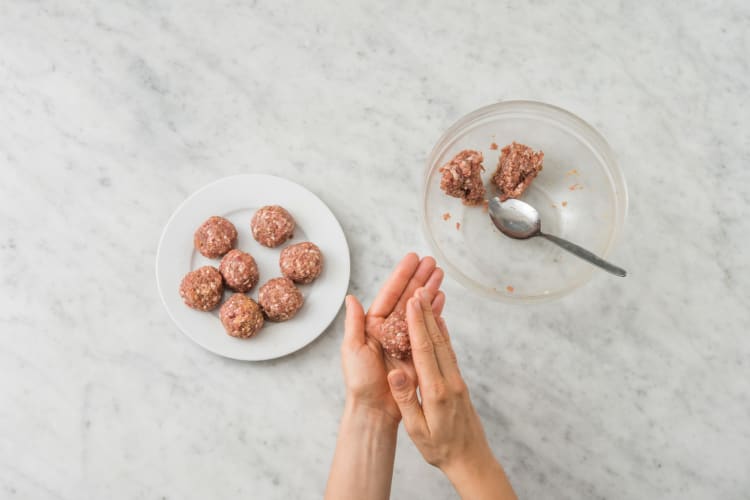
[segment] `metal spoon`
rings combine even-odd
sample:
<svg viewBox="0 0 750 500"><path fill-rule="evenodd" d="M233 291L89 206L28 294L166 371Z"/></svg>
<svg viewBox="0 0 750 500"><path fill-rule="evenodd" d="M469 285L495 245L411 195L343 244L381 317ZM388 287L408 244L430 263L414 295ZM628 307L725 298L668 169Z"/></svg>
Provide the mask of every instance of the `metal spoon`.
<svg viewBox="0 0 750 500"><path fill-rule="evenodd" d="M497 196L490 200L489 207L489 214L496 227L504 234L515 239L528 239L532 237L541 236L579 257L617 276L626 277L626 271L602 259L585 249L564 239L541 232L541 222L539 214L534 207L520 200L512 199L501 202Z"/></svg>

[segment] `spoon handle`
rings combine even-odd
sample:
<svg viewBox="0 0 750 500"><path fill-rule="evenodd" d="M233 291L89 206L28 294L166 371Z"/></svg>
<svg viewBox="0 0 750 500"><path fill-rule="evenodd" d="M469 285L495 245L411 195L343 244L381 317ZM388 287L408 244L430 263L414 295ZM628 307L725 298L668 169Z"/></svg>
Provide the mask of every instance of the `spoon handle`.
<svg viewBox="0 0 750 500"><path fill-rule="evenodd" d="M626 277L626 271L623 269L612 264L597 256L591 252L573 243L559 237L543 233L540 233L541 236L579 257L615 275L621 277Z"/></svg>

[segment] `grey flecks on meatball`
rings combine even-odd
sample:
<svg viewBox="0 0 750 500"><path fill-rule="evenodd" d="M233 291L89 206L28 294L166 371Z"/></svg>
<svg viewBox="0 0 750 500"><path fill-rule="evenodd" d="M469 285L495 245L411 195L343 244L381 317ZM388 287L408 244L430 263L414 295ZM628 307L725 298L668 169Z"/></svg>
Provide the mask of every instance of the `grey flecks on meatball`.
<svg viewBox="0 0 750 500"><path fill-rule="evenodd" d="M484 201L486 190L483 183L481 175L484 170L482 153L474 150L462 150L452 160L440 168L442 175L440 187L447 195L461 199L465 205L478 205Z"/></svg>
<svg viewBox="0 0 750 500"><path fill-rule="evenodd" d="M222 259L219 268L225 283L228 288L237 292L246 292L253 288L257 283L259 279L259 272L258 267L253 257L249 254L237 249L233 249L226 254Z"/></svg>
<svg viewBox="0 0 750 500"><path fill-rule="evenodd" d="M231 296L222 306L219 313L220 319L228 335L239 338L249 338L257 334L264 324L264 319L262 311L259 305L253 300L245 295L240 293L236 293Z"/></svg>
<svg viewBox="0 0 750 500"><path fill-rule="evenodd" d="M281 271L284 276L297 283L306 284L310 283L321 274L323 262L323 258L320 250L318 246L311 242L303 242L286 247L281 253L279 261Z"/></svg>
<svg viewBox="0 0 750 500"><path fill-rule="evenodd" d="M203 223L196 231L194 235L194 244L196 249L204 256L210 258L218 258L225 254L235 246L238 234L234 225L228 220L222 217L216 216L212 216Z"/></svg>
<svg viewBox="0 0 750 500"><path fill-rule="evenodd" d="M391 313L385 320L381 326L381 344L385 353L393 358L400 359L408 359L411 355L411 348L406 318L404 310L400 309Z"/></svg>
<svg viewBox="0 0 750 500"><path fill-rule="evenodd" d="M292 237L296 225L294 220L290 213L282 207L277 205L263 206L254 213L251 223L251 230L256 241L267 247L276 247L283 243Z"/></svg>
<svg viewBox="0 0 750 500"><path fill-rule="evenodd" d="M304 299L300 291L289 278L283 277L272 279L265 283L259 290L259 296L258 301L267 318L272 321L285 321L293 317L303 305Z"/></svg>
<svg viewBox="0 0 750 500"><path fill-rule="evenodd" d="M191 308L203 311L209 311L215 309L219 304L222 297L223 289L222 276L217 268L210 266L205 266L190 272L183 279L179 288L179 292L186 305Z"/></svg>
<svg viewBox="0 0 750 500"><path fill-rule="evenodd" d="M544 153L541 151L537 152L528 146L514 142L502 148L497 168L492 178L492 182L496 185L500 193L500 200L504 201L510 198L519 198L543 168Z"/></svg>

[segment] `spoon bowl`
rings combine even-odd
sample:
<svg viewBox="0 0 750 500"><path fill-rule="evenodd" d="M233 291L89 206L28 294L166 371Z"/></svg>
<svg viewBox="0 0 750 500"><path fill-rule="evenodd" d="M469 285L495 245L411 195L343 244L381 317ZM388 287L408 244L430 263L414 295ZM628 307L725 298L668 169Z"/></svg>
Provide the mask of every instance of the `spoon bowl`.
<svg viewBox="0 0 750 500"><path fill-rule="evenodd" d="M504 234L512 238L524 240L537 236L541 236L573 254L621 278L626 276L625 270L608 262L576 244L559 237L543 233L541 229L541 219L538 212L533 206L518 199L510 199L503 202L497 197L493 197L489 204L489 215L495 226Z"/></svg>
<svg viewBox="0 0 750 500"><path fill-rule="evenodd" d="M498 197L493 197L489 203L489 213L492 220L496 227L502 232L508 236L515 239L527 239L537 235L541 232L541 219L537 210L531 205L516 199L509 199L502 203Z"/></svg>

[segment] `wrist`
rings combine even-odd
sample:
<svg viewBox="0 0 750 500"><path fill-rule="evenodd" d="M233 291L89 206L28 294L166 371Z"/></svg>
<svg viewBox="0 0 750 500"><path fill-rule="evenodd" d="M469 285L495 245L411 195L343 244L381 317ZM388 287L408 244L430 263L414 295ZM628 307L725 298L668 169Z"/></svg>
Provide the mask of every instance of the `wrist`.
<svg viewBox="0 0 750 500"><path fill-rule="evenodd" d="M440 467L440 468L456 489L460 493L466 486L474 484L483 484L486 480L486 478L496 476L499 470L502 474L502 468L494 456L489 448L478 450L470 455L459 457Z"/></svg>
<svg viewBox="0 0 750 500"><path fill-rule="evenodd" d="M343 418L348 421L365 426L378 431L386 432L390 431L395 434L397 432L398 424L400 419L395 417L384 410L373 406L364 401L362 401L355 397L347 397L345 405Z"/></svg>

